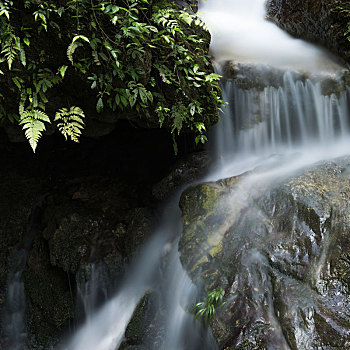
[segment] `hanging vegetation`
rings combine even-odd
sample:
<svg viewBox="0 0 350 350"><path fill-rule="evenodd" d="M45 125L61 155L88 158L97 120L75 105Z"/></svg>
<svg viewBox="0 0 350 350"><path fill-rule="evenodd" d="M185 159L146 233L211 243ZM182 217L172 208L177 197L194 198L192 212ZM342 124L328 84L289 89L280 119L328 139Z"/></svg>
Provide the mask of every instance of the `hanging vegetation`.
<svg viewBox="0 0 350 350"><path fill-rule="evenodd" d="M48 124L52 122L65 137L77 142L84 126L83 118L90 119L84 105L74 107L74 96L62 96L58 104L57 99L66 83L75 84L77 89L84 90L87 86L94 93L96 113L107 111L117 114L130 111L147 120L156 116L160 127L165 127L172 133L176 152L176 136L183 130L194 132L196 142L205 143L205 129L217 121L217 110L222 103L218 81L219 76L213 72L208 54L209 36L204 24L195 15L180 9L169 0L114 0L110 1L74 0L63 3L57 0L41 1L18 1L2 0L0 4L0 117L3 123L14 123L22 126L34 152L39 139Z"/></svg>

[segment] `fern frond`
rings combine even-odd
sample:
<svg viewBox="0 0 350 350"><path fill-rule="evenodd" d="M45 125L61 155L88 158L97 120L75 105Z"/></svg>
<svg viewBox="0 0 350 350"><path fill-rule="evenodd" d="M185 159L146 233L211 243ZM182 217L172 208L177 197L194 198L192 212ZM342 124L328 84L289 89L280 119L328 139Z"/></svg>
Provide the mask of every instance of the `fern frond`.
<svg viewBox="0 0 350 350"><path fill-rule="evenodd" d="M185 106L180 102L178 102L172 107L171 112L171 116L173 120L172 133L176 130L179 135L181 130L182 129L183 123L186 119L187 117L187 110Z"/></svg>
<svg viewBox="0 0 350 350"><path fill-rule="evenodd" d="M67 56L69 60L72 64L74 64L73 55L77 48L83 45L81 43L77 41L74 41L68 46L67 51Z"/></svg>
<svg viewBox="0 0 350 350"><path fill-rule="evenodd" d="M29 142L32 147L34 154L39 140L42 135L42 132L46 130L44 122L50 123L50 120L47 114L39 110L34 109L32 110L26 110L21 113L21 119L19 123L21 125L23 125L22 128L25 132L25 135Z"/></svg>
<svg viewBox="0 0 350 350"><path fill-rule="evenodd" d="M77 107L71 107L70 109L64 108L60 109L56 114L54 120L58 122L57 126L59 130L67 141L70 137L70 139L75 142L79 142L79 138L81 134L84 127L84 121L85 115L81 108Z"/></svg>
<svg viewBox="0 0 350 350"><path fill-rule="evenodd" d="M9 68L10 71L12 67L12 65L20 49L20 45L19 38L14 35L12 31L9 31L9 32L5 34L5 38L3 40L4 42L2 46L1 54L4 56Z"/></svg>

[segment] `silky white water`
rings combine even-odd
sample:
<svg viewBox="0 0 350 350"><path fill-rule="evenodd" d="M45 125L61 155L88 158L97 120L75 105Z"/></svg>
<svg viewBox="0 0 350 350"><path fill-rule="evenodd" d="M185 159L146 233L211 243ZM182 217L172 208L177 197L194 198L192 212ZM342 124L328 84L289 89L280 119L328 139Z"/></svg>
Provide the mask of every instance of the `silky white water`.
<svg viewBox="0 0 350 350"><path fill-rule="evenodd" d="M123 338L125 330L139 301L147 291L154 283L153 279L162 255L164 254L164 249L169 238L168 229L161 228L143 250L139 257L128 272L128 277L119 292L99 310L87 315L87 320L84 326L77 332L73 338L64 349L71 350L114 350L118 348Z"/></svg>
<svg viewBox="0 0 350 350"><path fill-rule="evenodd" d="M267 162L272 162L278 156L284 155L284 159L289 155L300 160L301 167L311 162L347 154L350 147L350 87L339 88L342 84L340 77L345 68L339 64L326 52L308 43L291 37L265 18L266 0L224 0L200 2L200 15L207 24L212 36L211 50L218 71L224 75L228 60L240 64L240 70L236 73L239 80L250 81L252 66L257 74L257 87L252 81L250 89L236 81L226 81L223 86L223 95L228 104L219 123L215 128L214 142L215 154L220 160L216 169L208 178L212 180L239 174ZM334 84L334 91L326 88L330 81ZM260 84L266 84L263 89Z"/></svg>
<svg viewBox="0 0 350 350"><path fill-rule="evenodd" d="M200 2L200 15L208 26L211 32L212 36L211 50L216 60L221 61L234 59L240 62L253 62L261 64L268 64L277 67L287 68L292 67L318 72L329 69L336 69L337 65L330 59L328 54L316 47L301 40L295 39L286 33L279 29L276 25L265 20L265 0L206 0Z"/></svg>
<svg viewBox="0 0 350 350"><path fill-rule="evenodd" d="M180 213L177 207L178 197L165 208L162 223L151 239L142 249L139 255L127 272L125 280L116 294L99 309L94 308L94 289L89 281L80 293L86 315L86 320L84 324L75 334L62 349L67 350L117 350L123 340L126 328L138 303L146 293L152 293L152 298L157 309L154 324L144 324L146 332L151 334L147 339L143 339L146 344L160 350L212 350L217 348L215 342L208 331L203 329L199 323L194 322L191 310L198 292L181 265L178 250L178 238L180 231ZM98 275L94 274L95 281L99 281Z"/></svg>
<svg viewBox="0 0 350 350"><path fill-rule="evenodd" d="M210 28L213 40L211 49L216 61L232 60L267 65L286 69L280 86L267 86L262 89L244 89L236 82L226 82L224 89L224 99L230 103L216 129L215 142L215 152L219 161L215 170L207 177L211 180L240 174L261 165L263 171L248 178L251 184L258 181L274 182L298 169L321 160L348 154L350 149L350 133L349 112L350 90L346 89L325 95L321 85L324 76L334 76L344 68L337 64L323 51L300 40L293 39L274 25L265 20L265 2L261 0L209 0L201 3L200 14ZM71 350L117 350L123 339L125 330L140 299L149 290L157 293L160 312L154 324L145 325L152 335L146 341L153 349L176 350L214 349L218 348L210 335L204 334L192 321L192 316L189 310L195 299L196 290L182 268L179 260L176 237L181 232L176 201L169 207L160 227L131 268L125 281L118 293L99 310L90 314L86 322L64 349ZM295 71L309 72L308 78L302 79L293 73L291 68ZM263 264L262 258L256 253L254 264ZM282 339L281 348L288 348ZM301 329L300 338L304 337Z"/></svg>
<svg viewBox="0 0 350 350"><path fill-rule="evenodd" d="M337 95L324 96L321 91L320 84L310 80L302 81L294 79L292 73L285 72L283 85L278 88L269 86L262 91L241 89L235 82L227 82L225 86L225 97L231 104L224 110L225 114L215 129L215 152L220 161L220 170L213 178L219 178L232 176L262 164L267 164L283 156L283 159L291 158L292 162L296 158L301 162L301 166L325 159L337 157L348 153L350 149L350 89L347 88Z"/></svg>

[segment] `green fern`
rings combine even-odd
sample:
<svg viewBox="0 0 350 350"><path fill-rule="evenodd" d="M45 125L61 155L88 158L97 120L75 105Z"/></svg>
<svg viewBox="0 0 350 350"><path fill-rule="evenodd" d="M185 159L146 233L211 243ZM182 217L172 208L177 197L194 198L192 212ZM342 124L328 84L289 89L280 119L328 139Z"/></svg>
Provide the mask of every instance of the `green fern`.
<svg viewBox="0 0 350 350"><path fill-rule="evenodd" d="M206 26L205 22L200 19L200 18L185 11L181 11L180 14L179 18L184 22L189 25L192 25L193 22L195 25L208 31L208 27Z"/></svg>
<svg viewBox="0 0 350 350"><path fill-rule="evenodd" d="M68 46L67 52L67 56L69 60L72 64L74 64L73 55L77 48L81 46L83 46L80 42L74 41Z"/></svg>
<svg viewBox="0 0 350 350"><path fill-rule="evenodd" d="M71 43L68 47L67 52L67 56L71 63L74 64L73 57L73 55L75 51L78 47L83 46L78 40L82 40L88 43L90 43L90 41L86 36L82 35L76 35L73 39Z"/></svg>
<svg viewBox="0 0 350 350"><path fill-rule="evenodd" d="M2 36L1 41L1 53L3 57L2 61L6 61L10 71L12 67L12 65L16 57L21 50L21 48L20 39L16 36L14 34L11 29L7 29L7 31L0 36Z"/></svg>
<svg viewBox="0 0 350 350"><path fill-rule="evenodd" d="M35 109L29 110L22 111L20 120L19 124L22 125L22 129L25 130L25 135L29 142L32 147L34 154L39 140L42 135L42 132L46 130L44 122L51 123L49 118L47 114L42 111Z"/></svg>
<svg viewBox="0 0 350 350"><path fill-rule="evenodd" d="M70 109L64 108L60 109L56 114L54 120L58 122L57 126L59 130L67 141L70 137L70 139L75 142L79 142L79 138L84 127L84 121L85 115L81 108L77 107L71 107Z"/></svg>
<svg viewBox="0 0 350 350"><path fill-rule="evenodd" d="M178 136L179 135L181 131L183 124L187 117L187 112L188 114L187 108L181 102L177 102L172 108L171 111L171 116L173 120L172 131L170 132L174 133L174 131L177 131Z"/></svg>

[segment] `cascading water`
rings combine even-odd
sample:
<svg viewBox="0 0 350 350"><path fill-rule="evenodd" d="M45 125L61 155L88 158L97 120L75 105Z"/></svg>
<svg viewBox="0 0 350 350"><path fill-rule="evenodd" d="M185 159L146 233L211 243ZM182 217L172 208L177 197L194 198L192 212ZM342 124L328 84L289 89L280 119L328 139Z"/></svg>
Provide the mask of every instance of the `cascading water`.
<svg viewBox="0 0 350 350"><path fill-rule="evenodd" d="M263 77L263 86L246 88L240 84L240 79L249 77L249 66L245 77L244 68L237 79L224 83L224 97L229 104L221 123L217 126L216 147L217 156L222 159L222 166L208 177L212 179L236 175L263 164L266 172L257 180L267 179L271 182L282 176L289 174L296 169L319 160L347 153L350 145L349 132L349 109L350 89L346 88L326 94L323 90L323 82L331 77L334 81L343 68L320 49L290 37L271 23L264 20L264 0L214 0L203 2L200 7L201 15L208 24L213 34L212 50L221 71L225 71L225 61L231 60L245 64L258 65L265 75L277 68L284 69L276 84L272 84ZM152 323L144 326L148 330L144 340L149 348L172 350L217 349L212 337L194 324L188 310L195 299L196 291L180 264L177 247L179 212L170 206L161 227L133 265L126 280L118 293L99 310L88 318L85 325L79 330L64 349L71 350L117 350L123 339L125 330L140 299L149 291L153 291L157 296L154 304L161 310ZM258 308L257 318L262 317L264 307L269 311L264 314L275 329L280 329L273 308L271 295L260 295L256 289L259 277L266 275L265 258L254 248L246 252L244 267L248 274L250 290L261 303ZM289 349L281 331L279 331L272 349ZM307 333L299 329L300 344L307 344ZM259 290L271 290L270 281L267 277ZM258 179L251 176L250 183ZM284 165L280 166L282 156Z"/></svg>
<svg viewBox="0 0 350 350"><path fill-rule="evenodd" d="M346 88L337 95L333 94L326 96L322 94L320 82L314 82L308 79L304 81L294 79L292 72L286 72L283 76L283 85L279 87L267 86L261 91L254 89L246 90L241 88L237 82L225 82L225 96L230 103L225 112L225 116L216 127L216 143L215 147L217 156L224 159L223 168L229 169L219 177L233 175L232 168L244 163L252 162L251 166L255 166L272 156L293 154L297 153L306 155L312 153L314 158L320 160L344 154L350 146L350 121L349 116L350 94L350 88Z"/></svg>
<svg viewBox="0 0 350 350"><path fill-rule="evenodd" d="M216 67L226 80L223 84L224 98L228 103L228 107L224 110L224 116L216 127L215 150L217 157L221 159L221 171L211 175L210 179L232 176L257 166L273 156L299 153L306 157L303 165L307 164L307 154L312 153L315 160L325 159L343 154L350 145L350 121L349 117L350 95L350 88L345 86L341 78L345 68L328 53L312 45L292 37L264 18L266 1L262 0L201 1L200 13L212 32L212 42L211 49L216 61Z"/></svg>
<svg viewBox="0 0 350 350"><path fill-rule="evenodd" d="M181 349L188 350L202 349L207 350L215 349L215 342L208 332L194 322L190 310L197 294L196 289L181 266L177 249L177 237L180 231L180 214L175 200L171 202L165 209L164 219L162 224L152 238L141 251L139 256L127 272L127 277L120 289L115 296L97 311L90 307L84 308L87 315L85 324L63 348L65 350L113 350L118 349L124 338L125 331L136 307L141 299L148 293L153 292L153 309L149 312L157 314L152 324L144 325L146 336L142 339L145 344L158 349L177 350ZM93 310L90 314L88 310ZM87 300L91 300L88 296Z"/></svg>
<svg viewBox="0 0 350 350"><path fill-rule="evenodd" d="M42 209L46 198L44 195L34 207L27 223L22 241L18 245L17 249L13 251L9 258L10 272L8 276L8 285L6 298L4 312L1 316L2 330L2 337L0 344L0 348L15 350L28 350L27 344L26 313L27 306L23 278L23 272L25 268L29 249L36 234L38 233L39 227L38 227L42 217Z"/></svg>
<svg viewBox="0 0 350 350"><path fill-rule="evenodd" d="M4 314L2 317L2 323L4 331L5 346L14 350L27 350L26 342L27 336L25 323L26 301L24 290L24 284L21 278L25 265L27 253L23 248L13 254L12 260L15 262L14 271L9 276L9 284L7 293L6 306Z"/></svg>
<svg viewBox="0 0 350 350"><path fill-rule="evenodd" d="M330 60L329 55L316 47L301 40L295 39L279 29L276 25L265 20L265 12L266 0L225 0L209 1L200 2L200 14L210 29L212 36L212 40L211 49L217 61L221 61L234 59L240 62L251 62L261 64L268 64L276 67L287 68L294 66L304 70L315 71L319 73L325 70L336 69L338 65Z"/></svg>

